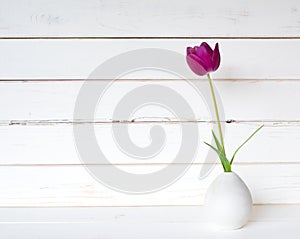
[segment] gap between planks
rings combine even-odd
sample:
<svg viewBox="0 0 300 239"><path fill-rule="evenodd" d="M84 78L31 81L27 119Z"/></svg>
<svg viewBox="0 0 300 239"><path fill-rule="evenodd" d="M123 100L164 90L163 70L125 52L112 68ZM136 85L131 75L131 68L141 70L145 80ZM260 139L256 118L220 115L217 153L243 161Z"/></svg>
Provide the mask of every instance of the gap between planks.
<svg viewBox="0 0 300 239"><path fill-rule="evenodd" d="M110 166L111 164L83 164L77 163L79 164L0 164L0 167L76 167L95 166ZM218 162L214 163L195 162L193 163L148 163L144 164L138 163L131 163L129 164L115 163L112 165L117 166L166 166L171 164L172 166L181 165L185 166L188 165L192 166L201 165L212 165L219 164ZM243 166L252 165L300 165L300 162L265 162L262 161L258 162L235 162L235 165Z"/></svg>
<svg viewBox="0 0 300 239"><path fill-rule="evenodd" d="M232 40L282 40L280 39L287 40L299 40L300 36L293 36L295 37L287 36L251 36L229 36L231 37L225 36L170 36L116 36L107 36L103 37L91 36L87 37L85 36L81 37L71 36L58 37L53 36L49 37L43 36L20 37L10 36L1 36L0 40L132 40L167 40L198 39L212 39L219 40L217 39L227 40L225 39Z"/></svg>
<svg viewBox="0 0 300 239"><path fill-rule="evenodd" d="M193 123L200 124L214 124L218 121L208 120L196 120L188 119L184 120L184 119L180 120L169 118L164 117L162 118L155 118L155 120L152 118L146 119L148 118L137 118L130 120L111 120L101 121L93 120L89 121L68 119L41 120L0 120L0 126L36 126L59 125L64 125L85 124L93 124L97 125L112 124L175 124L188 123L195 124ZM300 126L300 120L258 120L260 119L254 120L241 120L227 119L229 120L221 121L222 123L231 124L263 124L267 127L277 127Z"/></svg>
<svg viewBox="0 0 300 239"><path fill-rule="evenodd" d="M203 207L203 204L188 204L190 205L184 204L175 204L177 205L171 204L173 205L167 204L164 204L160 205L128 205L124 206L120 205L116 205L114 206L110 205L104 206L106 205L101 206L101 205L96 206L90 205L92 206L40 206L36 207L30 206L0 206L0 209L5 208L9 208L14 209L14 208L18 209L25 208L31 209L48 208L147 208L166 207L170 208L179 207L195 207L195 206L199 207ZM300 203L253 203L253 206L262 206L260 207L269 206L300 206Z"/></svg>
<svg viewBox="0 0 300 239"><path fill-rule="evenodd" d="M65 78L59 79L50 79L45 78L41 79L17 79L13 78L15 79L0 79L0 83L32 83L30 82L37 83L42 83L53 82L57 83L64 82L81 82L90 81L103 82L110 81L113 79L87 79L77 78L63 79ZM270 79L267 78L263 79L259 79L243 78L244 79L233 78L227 79L229 78L216 78L212 81L221 82L246 83L251 83L272 82L300 82L300 79L286 79L282 78ZM125 78L123 79L115 79L112 81L117 82L166 82L170 81L171 82L185 81L185 79L160 79L156 78L142 79L137 79ZM187 79L190 81L201 81L204 79L200 78L196 78L192 79Z"/></svg>

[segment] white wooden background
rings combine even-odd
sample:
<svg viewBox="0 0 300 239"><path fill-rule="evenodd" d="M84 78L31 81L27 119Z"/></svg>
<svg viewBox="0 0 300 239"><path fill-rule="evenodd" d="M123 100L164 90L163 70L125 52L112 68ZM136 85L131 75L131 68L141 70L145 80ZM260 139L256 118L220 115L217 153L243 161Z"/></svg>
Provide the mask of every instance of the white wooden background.
<svg viewBox="0 0 300 239"><path fill-rule="evenodd" d="M226 119L235 121L226 124L226 142L230 152L261 123L267 125L241 152L237 158L233 169L241 175L250 187L256 205L300 204L300 161L299 157L300 135L300 4L299 0L267 0L263 1L213 0L209 1L199 0L174 1L156 0L122 0L118 1L104 0L54 0L50 1L28 0L0 0L0 183L0 207L86 207L105 206L118 207L123 206L202 205L206 187L221 170L220 166L207 178L200 181L198 177L207 148L200 142L197 159L186 175L170 187L156 193L137 196L118 193L99 184L87 173L77 155L72 133L73 115L75 100L82 83L94 68L111 57L129 50L150 47L168 49L185 54L185 48L206 41L212 44L219 41L222 55L222 66L213 76L224 105ZM139 145L148 144L144 134L153 125L163 125L167 133L174 136L180 122L176 122L165 112L152 110L142 112L134 118L134 122L122 122L130 124L132 137ZM186 96L190 95L190 89L184 87L185 82L160 72L139 72L125 77L114 84L117 93L154 81L157 83L178 89ZM178 143L178 138L170 137L168 149L160 160L142 162L120 155L109 142L103 142L113 162L126 170L155 170L166 165ZM96 115L96 132L109 138L111 126L121 119L109 118L109 112L114 105L108 101ZM194 118L186 120L193 124L198 124L202 133L200 141L210 140L211 118L205 113ZM194 106L199 103L190 98ZM208 83L204 78L202 84Z"/></svg>

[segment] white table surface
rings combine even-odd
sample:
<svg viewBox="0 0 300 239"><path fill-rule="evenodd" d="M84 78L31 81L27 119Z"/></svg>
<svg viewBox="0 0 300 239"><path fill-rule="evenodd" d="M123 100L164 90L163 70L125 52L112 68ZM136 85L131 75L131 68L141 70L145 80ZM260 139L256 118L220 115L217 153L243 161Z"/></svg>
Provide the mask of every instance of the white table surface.
<svg viewBox="0 0 300 239"><path fill-rule="evenodd" d="M300 205L259 205L254 207L250 222L243 229L232 231L218 231L206 223L206 217L203 207L187 206L163 207L122 207L66 208L0 208L0 238L21 238L25 239L44 238L100 239L115 238L180 238L229 238L233 239L238 238L277 238L298 239L300 234Z"/></svg>

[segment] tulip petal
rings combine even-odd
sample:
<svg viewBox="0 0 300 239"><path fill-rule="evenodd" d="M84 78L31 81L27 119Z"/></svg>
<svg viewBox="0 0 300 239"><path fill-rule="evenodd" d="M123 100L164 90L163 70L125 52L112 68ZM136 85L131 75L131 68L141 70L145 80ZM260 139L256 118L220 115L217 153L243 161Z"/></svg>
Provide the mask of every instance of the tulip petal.
<svg viewBox="0 0 300 239"><path fill-rule="evenodd" d="M187 47L187 55L190 54L194 53L194 49L191 47Z"/></svg>
<svg viewBox="0 0 300 239"><path fill-rule="evenodd" d="M199 47L197 46L193 46L195 47L187 47L187 55L190 54L197 54L197 51Z"/></svg>
<svg viewBox="0 0 300 239"><path fill-rule="evenodd" d="M218 43L216 43L213 53L212 57L213 65L213 71L215 71L219 68L220 64L220 55Z"/></svg>
<svg viewBox="0 0 300 239"><path fill-rule="evenodd" d="M213 69L213 64L212 57L213 51L209 45L205 42L203 42L197 50L197 56L203 60L204 61L208 71L212 71Z"/></svg>
<svg viewBox="0 0 300 239"><path fill-rule="evenodd" d="M201 60L201 58L196 55L198 54L189 54L190 57L194 59L192 60L194 60L200 64L206 71L208 71L208 67L205 62L205 60L204 62L202 58Z"/></svg>
<svg viewBox="0 0 300 239"><path fill-rule="evenodd" d="M188 54L186 58L188 64L191 70L196 74L202 76L202 75L206 75L208 72L205 65L199 57L194 54Z"/></svg>
<svg viewBox="0 0 300 239"><path fill-rule="evenodd" d="M212 56L213 52L212 48L205 42L202 42L200 46L200 48L204 48L206 51L208 55Z"/></svg>

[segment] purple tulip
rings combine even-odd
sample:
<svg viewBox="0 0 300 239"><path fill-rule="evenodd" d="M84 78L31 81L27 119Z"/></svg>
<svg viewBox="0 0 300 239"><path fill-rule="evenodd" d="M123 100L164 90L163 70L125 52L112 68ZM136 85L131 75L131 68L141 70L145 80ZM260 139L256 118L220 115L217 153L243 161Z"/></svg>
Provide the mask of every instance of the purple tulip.
<svg viewBox="0 0 300 239"><path fill-rule="evenodd" d="M220 54L219 50L218 43L215 44L215 47L213 51L210 46L205 42L204 42L199 46L191 47L187 47L187 54L186 59L189 66L192 71L196 74L201 76L215 71L219 68L220 62Z"/></svg>

